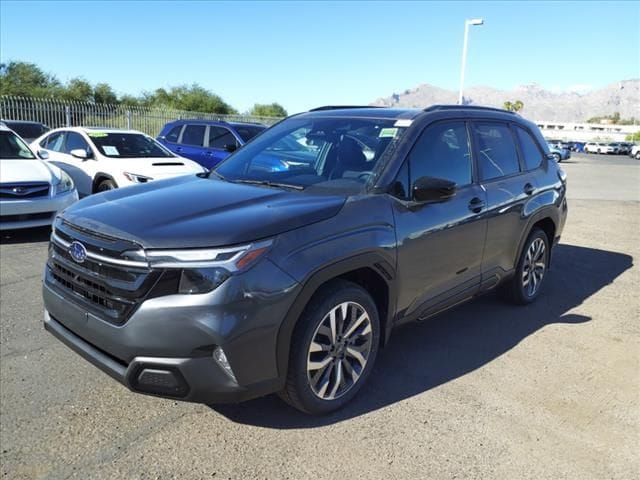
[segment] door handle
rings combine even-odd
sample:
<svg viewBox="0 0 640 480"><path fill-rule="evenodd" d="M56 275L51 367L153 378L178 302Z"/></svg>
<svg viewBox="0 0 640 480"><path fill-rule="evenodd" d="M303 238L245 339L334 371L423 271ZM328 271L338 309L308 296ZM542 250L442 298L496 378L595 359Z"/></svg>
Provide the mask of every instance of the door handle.
<svg viewBox="0 0 640 480"><path fill-rule="evenodd" d="M534 193L535 189L531 183L526 183L523 189L524 193L527 195L531 195Z"/></svg>
<svg viewBox="0 0 640 480"><path fill-rule="evenodd" d="M482 199L478 197L475 197L469 201L469 208L472 212L477 213L479 213L484 207L485 209L485 203Z"/></svg>

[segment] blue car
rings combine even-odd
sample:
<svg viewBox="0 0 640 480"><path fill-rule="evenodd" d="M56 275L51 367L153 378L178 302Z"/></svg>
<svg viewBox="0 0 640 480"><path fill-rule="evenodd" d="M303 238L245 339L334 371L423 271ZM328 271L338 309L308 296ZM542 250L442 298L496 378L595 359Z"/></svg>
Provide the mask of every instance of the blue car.
<svg viewBox="0 0 640 480"><path fill-rule="evenodd" d="M197 162L206 168L211 169L227 157L234 151L267 128L265 125L254 123L229 123L222 121L217 121L193 119L185 119L169 122L163 127L157 140L174 153Z"/></svg>

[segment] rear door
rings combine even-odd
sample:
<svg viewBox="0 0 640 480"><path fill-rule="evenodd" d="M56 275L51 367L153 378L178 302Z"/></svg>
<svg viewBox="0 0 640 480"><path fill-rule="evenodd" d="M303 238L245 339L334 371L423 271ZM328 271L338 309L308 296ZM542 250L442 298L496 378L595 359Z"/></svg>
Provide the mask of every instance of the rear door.
<svg viewBox="0 0 640 480"><path fill-rule="evenodd" d="M479 120L471 123L476 147L478 170L481 185L486 192L487 202L486 214L488 221L487 236L482 266L484 283L488 288L513 269L522 232L526 227L528 216L526 209L527 203L536 191L537 187L534 176L528 172L520 160L516 143L516 134L509 123L490 120Z"/></svg>
<svg viewBox="0 0 640 480"><path fill-rule="evenodd" d="M205 142L205 136L207 128L206 124L194 124L190 123L185 125L182 131L178 144L172 151L179 155L197 162L206 167Z"/></svg>

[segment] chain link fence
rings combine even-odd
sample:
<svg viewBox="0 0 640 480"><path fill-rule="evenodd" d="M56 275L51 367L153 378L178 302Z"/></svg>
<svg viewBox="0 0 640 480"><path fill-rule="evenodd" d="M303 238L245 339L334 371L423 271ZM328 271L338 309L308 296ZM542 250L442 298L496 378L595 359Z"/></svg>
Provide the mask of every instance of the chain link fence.
<svg viewBox="0 0 640 480"><path fill-rule="evenodd" d="M277 117L260 117L245 115L224 115L212 113L192 112L160 107L150 107L70 101L53 98L37 98L6 96L0 96L0 119L11 120L22 120L40 122L51 128L78 126L135 129L155 137L166 123L178 119L191 119L214 120L231 122L235 121L259 123L270 125L281 119Z"/></svg>

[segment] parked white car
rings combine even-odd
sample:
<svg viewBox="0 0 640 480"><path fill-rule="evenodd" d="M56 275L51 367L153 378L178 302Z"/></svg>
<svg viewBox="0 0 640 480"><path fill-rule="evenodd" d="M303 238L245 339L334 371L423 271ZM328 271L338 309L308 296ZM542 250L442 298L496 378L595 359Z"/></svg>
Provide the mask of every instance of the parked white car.
<svg viewBox="0 0 640 480"><path fill-rule="evenodd" d="M14 132L0 123L0 230L25 228L50 225L58 212L78 200L78 193L70 176L56 166L38 159L23 140Z"/></svg>
<svg viewBox="0 0 640 480"><path fill-rule="evenodd" d="M634 158L640 160L640 145L636 145L632 147L630 152L629 155Z"/></svg>
<svg viewBox="0 0 640 480"><path fill-rule="evenodd" d="M599 143L591 142L584 145L586 146L584 148L585 153L611 154L616 153L615 148L605 143Z"/></svg>
<svg viewBox="0 0 640 480"><path fill-rule="evenodd" d="M46 159L66 171L73 179L81 197L94 193L150 181L183 175L200 173L207 171L197 163L175 155L152 138L139 131L101 128L72 127L53 130L35 140L31 145L41 158Z"/></svg>

